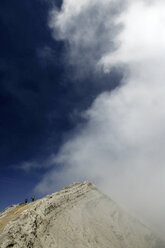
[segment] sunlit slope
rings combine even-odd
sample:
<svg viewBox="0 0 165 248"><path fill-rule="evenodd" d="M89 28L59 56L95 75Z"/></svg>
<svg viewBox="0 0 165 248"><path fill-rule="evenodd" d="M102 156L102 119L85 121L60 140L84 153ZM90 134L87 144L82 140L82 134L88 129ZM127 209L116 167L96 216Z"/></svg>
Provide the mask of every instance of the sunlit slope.
<svg viewBox="0 0 165 248"><path fill-rule="evenodd" d="M150 229L140 222L123 211L109 198L103 194L90 182L85 182L83 183L75 183L65 188L59 192L45 197L33 203L22 205L17 205L0 215L0 247L3 248L11 247L18 248L101 248L165 248L165 244L154 235Z"/></svg>

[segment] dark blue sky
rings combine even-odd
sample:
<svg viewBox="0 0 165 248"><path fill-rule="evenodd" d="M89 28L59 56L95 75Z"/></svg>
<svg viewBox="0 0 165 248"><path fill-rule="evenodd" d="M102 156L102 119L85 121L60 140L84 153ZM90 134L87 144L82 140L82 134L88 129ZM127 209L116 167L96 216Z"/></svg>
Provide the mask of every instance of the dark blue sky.
<svg viewBox="0 0 165 248"><path fill-rule="evenodd" d="M120 81L121 75L114 71L110 74L98 75L89 71L84 77L75 77L75 70L74 66L68 65L65 59L66 46L64 42L60 41L55 41L52 37L51 31L48 26L48 13L51 7L51 1L31 0L1 0L0 3L0 210L13 203L24 201L24 197L30 197L36 184L39 182L46 170L42 168L34 169L30 172L26 172L18 167L24 162L35 161L42 162L52 154L57 152L61 145L66 135L79 123L83 121L78 114L89 107L98 94L105 91L110 90L117 86ZM54 3L60 8L61 0Z"/></svg>

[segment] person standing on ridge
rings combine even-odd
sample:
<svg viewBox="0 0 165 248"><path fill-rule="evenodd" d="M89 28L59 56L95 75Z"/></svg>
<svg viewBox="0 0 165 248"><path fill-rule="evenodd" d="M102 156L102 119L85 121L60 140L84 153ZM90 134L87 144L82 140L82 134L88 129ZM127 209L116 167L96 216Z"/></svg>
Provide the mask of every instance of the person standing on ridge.
<svg viewBox="0 0 165 248"><path fill-rule="evenodd" d="M32 196L31 199L33 203L35 199L35 196Z"/></svg>
<svg viewBox="0 0 165 248"><path fill-rule="evenodd" d="M29 199L25 198L25 204L29 201L27 200Z"/></svg>

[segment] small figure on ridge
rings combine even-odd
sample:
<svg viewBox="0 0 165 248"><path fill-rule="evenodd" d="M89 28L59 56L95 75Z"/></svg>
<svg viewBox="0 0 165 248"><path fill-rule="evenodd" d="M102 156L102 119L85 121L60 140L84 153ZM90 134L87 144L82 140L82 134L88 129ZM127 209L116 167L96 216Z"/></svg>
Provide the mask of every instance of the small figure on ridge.
<svg viewBox="0 0 165 248"><path fill-rule="evenodd" d="M32 196L31 199L33 203L35 199L35 196Z"/></svg>

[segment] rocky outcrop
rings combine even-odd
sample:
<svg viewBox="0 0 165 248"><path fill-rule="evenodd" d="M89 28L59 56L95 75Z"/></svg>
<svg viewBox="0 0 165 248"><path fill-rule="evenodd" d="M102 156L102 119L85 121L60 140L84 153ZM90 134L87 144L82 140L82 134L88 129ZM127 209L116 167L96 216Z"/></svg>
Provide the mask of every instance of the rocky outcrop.
<svg viewBox="0 0 165 248"><path fill-rule="evenodd" d="M7 248L12 247L15 248L98 248L165 248L165 244L153 234L151 230L142 223L130 216L118 207L116 203L102 193L90 182L85 182L81 183L74 183L59 192L49 195L33 203L25 204L19 204L7 209L0 214L0 248Z"/></svg>

